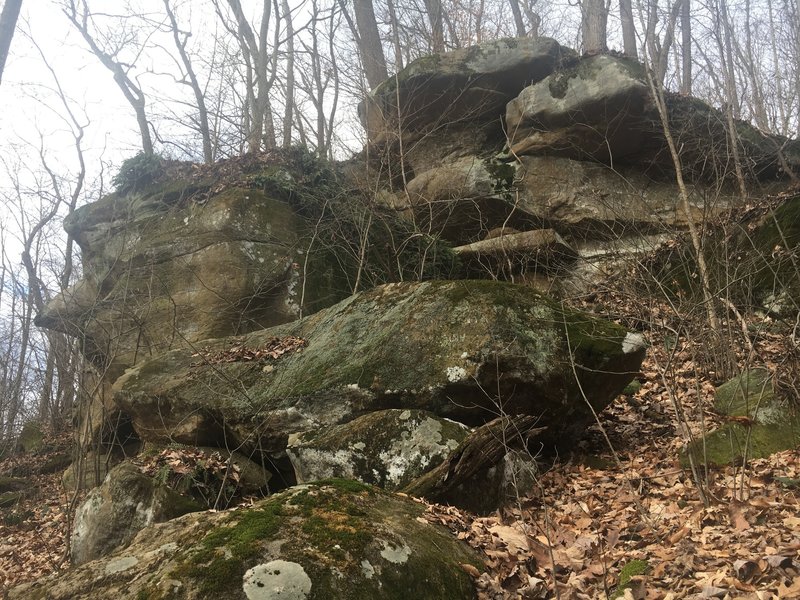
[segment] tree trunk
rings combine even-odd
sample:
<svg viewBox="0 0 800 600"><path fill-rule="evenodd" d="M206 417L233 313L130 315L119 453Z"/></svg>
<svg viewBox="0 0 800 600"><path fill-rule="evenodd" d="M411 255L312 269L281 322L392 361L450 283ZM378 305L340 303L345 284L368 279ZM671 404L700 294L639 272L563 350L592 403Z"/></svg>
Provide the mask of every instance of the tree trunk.
<svg viewBox="0 0 800 600"><path fill-rule="evenodd" d="M604 0L583 0L581 5L582 19L582 26L583 48L585 53L590 55L602 53L607 51L607 40L606 36L607 26L607 18L608 14Z"/></svg>
<svg viewBox="0 0 800 600"><path fill-rule="evenodd" d="M22 0L4 0L2 13L0 13L0 81L2 80L2 76L9 51L12 39L16 29L16 25L21 7Z"/></svg>
<svg viewBox="0 0 800 600"><path fill-rule="evenodd" d="M620 0L619 4L623 41L623 48L625 55L638 60L638 55L636 34L632 8L631 0Z"/></svg>
<svg viewBox="0 0 800 600"><path fill-rule="evenodd" d="M353 0L354 10L359 37L357 41L365 76L370 89L374 89L388 77L387 69L379 32L371 0Z"/></svg>
<svg viewBox="0 0 800 600"><path fill-rule="evenodd" d="M523 20L522 13L519 2L519 0L509 0L510 5L513 16L516 29L516 35L519 37L524 37L528 34Z"/></svg>
<svg viewBox="0 0 800 600"><path fill-rule="evenodd" d="M692 69L691 28L690 9L691 7L690 0L681 0L682 4L681 9L682 60L681 94L689 97L692 93Z"/></svg>
<svg viewBox="0 0 800 600"><path fill-rule="evenodd" d="M292 134L294 98L295 79L294 76L294 34L291 11L287 0L282 0L282 10L286 28L287 51L286 56L286 80L285 107L283 127L283 147L287 149L292 145Z"/></svg>
<svg viewBox="0 0 800 600"><path fill-rule="evenodd" d="M443 53L445 49L443 27L443 16L441 0L425 0L425 4L431 29L431 48L434 53Z"/></svg>
<svg viewBox="0 0 800 600"><path fill-rule="evenodd" d="M195 73L191 60L186 50L186 45L189 34L185 34L182 40L176 17L170 5L170 0L163 0L167 16L169 20L175 44L178 51L184 68L189 79L189 84L194 94L198 112L199 129L202 141L204 162L210 165L213 161L213 155L207 108L203 92Z"/></svg>

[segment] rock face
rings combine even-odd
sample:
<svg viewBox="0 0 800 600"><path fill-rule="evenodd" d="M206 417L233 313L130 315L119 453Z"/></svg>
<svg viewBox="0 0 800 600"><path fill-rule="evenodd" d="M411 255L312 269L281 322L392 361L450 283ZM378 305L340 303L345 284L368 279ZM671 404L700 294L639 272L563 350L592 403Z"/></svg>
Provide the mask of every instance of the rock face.
<svg viewBox="0 0 800 600"><path fill-rule="evenodd" d="M455 450L468 433L468 429L463 425L437 417L423 410L394 410L376 411L342 425L319 431L306 432L289 441L287 451L299 483L335 477L355 480L376 485L388 490L400 489L430 469L437 466Z"/></svg>
<svg viewBox="0 0 800 600"><path fill-rule="evenodd" d="M298 265L306 246L304 224L287 205L254 190L232 188L199 205L186 199L193 189L111 196L76 210L65 222L65 228L81 246L85 278L69 292L50 303L38 322L44 326L86 336L85 353L105 369L105 378L112 380L136 362L174 347L184 347L206 338L249 331L292 320L300 314L301 273Z"/></svg>
<svg viewBox="0 0 800 600"><path fill-rule="evenodd" d="M92 490L76 512L74 522L70 550L73 563L81 564L106 555L116 548L126 546L140 530L154 523L164 522L187 513L202 510L201 506L140 472L135 465L125 462L110 471L102 485Z"/></svg>
<svg viewBox="0 0 800 600"><path fill-rule="evenodd" d="M299 322L269 329L243 337L206 341L205 359L185 350L172 351L127 371L114 385L116 403L132 418L135 428L146 441L174 441L199 445L220 445L222 441L275 455L284 452L290 434L313 431L347 422L363 414L389 408L421 409L471 425L489 421L501 409L509 414L536 414L554 439L566 440L580 433L592 417L587 401L598 411L607 405L637 372L645 351L642 337L610 323L568 310L529 289L501 282L461 281L391 284L361 293ZM248 361L221 362L218 358L233 347L256 349L301 338L305 346L266 363Z"/></svg>
<svg viewBox="0 0 800 600"><path fill-rule="evenodd" d="M507 102L517 95L524 82L535 82L550 74L562 59L575 53L549 38L519 38L495 40L476 46L421 58L413 62L399 73L376 88L360 108L360 118L373 142L401 135L407 141L443 128L450 128L467 122L473 125L494 120L501 116Z"/></svg>
<svg viewBox="0 0 800 600"><path fill-rule="evenodd" d="M11 600L88 600L96 598L118 598L122 600L178 597L188 600L215 598L254 600L273 598L319 599L342 598L357 600L418 598L428 600L456 600L476 598L475 588L460 564L468 564L482 570L482 563L472 550L439 527L423 521L423 506L410 500L355 483L335 480L321 484L299 486L237 511L194 513L154 526L140 533L127 548L73 569L58 577L24 585L9 592Z"/></svg>
<svg viewBox="0 0 800 600"><path fill-rule="evenodd" d="M668 173L672 171L672 161L642 65L630 59L606 55L599 55L580 59L526 88L507 105L506 122L511 150L515 155L538 154L563 156L580 160L588 159L610 165L636 164L646 172L652 168ZM719 167L729 160L725 115L696 100L670 96L668 104L670 129L674 132L684 168L693 180L719 177ZM778 150L787 140L767 136L741 121L737 125L742 155L750 168L749 173L754 179L771 179L781 174ZM795 168L800 164L800 149L794 143L783 150L788 163Z"/></svg>
<svg viewBox="0 0 800 600"><path fill-rule="evenodd" d="M716 392L714 407L720 414L744 419L746 425L732 420L694 443L686 452L691 452L697 464L722 467L728 465L740 464L745 457L749 459L764 458L776 452L795 448L800 442L800 415L796 406L787 400L782 400L775 395L773 379L767 371L756 369L744 373L719 387ZM688 456L684 453L683 461L688 463Z"/></svg>
<svg viewBox="0 0 800 600"><path fill-rule="evenodd" d="M378 88L366 106L381 118L365 121L372 146L385 145L387 129L403 143L385 156L380 169L402 169L402 182L382 199L426 231L432 231L458 248L479 242L494 228L510 227L524 233L552 228L578 254L569 276L548 274L541 278L541 265L534 263L507 269L470 269L471 276L533 282L540 288L584 292L617 267L608 251L620 246L630 250L653 247L663 232L686 228L689 217L679 205L680 191L675 183L674 166L642 65L627 58L605 55L580 58L562 49L548 53L553 59L512 88L510 78L503 120L481 110L493 102L473 100L475 83L468 77L452 77L452 72L468 71L466 57L480 54L486 49L481 45L472 50L436 55L413 64ZM666 94L668 121L680 155L693 220L729 209L737 193L730 163L727 122L724 114L695 99ZM767 135L742 122L735 123L748 185L769 187L786 177L785 168L800 172L800 143ZM413 82L447 80L449 109L438 106L425 86ZM489 52L499 65L516 60L515 41L491 44ZM460 119L458 115L475 114L474 120ZM394 91L401 91L399 105Z"/></svg>

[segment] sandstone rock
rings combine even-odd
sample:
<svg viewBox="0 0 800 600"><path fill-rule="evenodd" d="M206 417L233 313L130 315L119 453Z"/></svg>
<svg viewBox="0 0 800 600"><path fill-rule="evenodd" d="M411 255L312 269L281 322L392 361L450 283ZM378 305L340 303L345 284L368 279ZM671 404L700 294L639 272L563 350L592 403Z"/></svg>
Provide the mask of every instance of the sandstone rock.
<svg viewBox="0 0 800 600"><path fill-rule="evenodd" d="M85 340L84 352L104 369L104 377L111 381L129 365L173 347L186 347L204 338L254 330L297 318L300 310L299 291L302 284L298 263L302 263L304 224L286 204L270 198L258 191L232 188L200 205L164 191L127 195L113 195L79 209L65 221L65 227L81 246L85 277L72 289L50 303L37 322L40 326L60 329Z"/></svg>
<svg viewBox="0 0 800 600"><path fill-rule="evenodd" d="M299 483L334 477L357 480L391 490L399 489L426 471L436 466L450 454L467 435L468 429L464 426L423 411L394 409L374 412L344 424L324 430L304 433L289 441L287 451Z"/></svg>
<svg viewBox="0 0 800 600"><path fill-rule="evenodd" d="M70 550L73 563L81 564L103 556L115 549L127 545L139 531L151 524L166 521L192 511L203 510L198 504L143 474L132 463L122 463L110 471L101 487L93 489L75 513Z"/></svg>
<svg viewBox="0 0 800 600"><path fill-rule="evenodd" d="M579 59L525 89L507 105L506 123L511 149L515 155L540 154L598 161L609 165L632 164L655 175L674 172L657 108L653 102L642 65L628 58L604 55ZM730 160L725 116L697 99L668 95L666 100L670 128L681 153L681 160L685 175L692 181L724 179L729 173L726 167ZM767 136L745 122L736 122L740 150L751 176L756 180L769 181L784 175L777 151L781 147L787 164L795 168L800 164L800 144L775 136Z"/></svg>
<svg viewBox="0 0 800 600"><path fill-rule="evenodd" d="M28 454L36 453L42 450L44 446L44 437L41 424L35 421L30 421L24 424L17 440L17 451Z"/></svg>
<svg viewBox="0 0 800 600"><path fill-rule="evenodd" d="M644 354L643 338L613 324L565 308L521 286L487 281L390 284L357 295L301 321L238 338L205 341L210 357L234 347L260 347L289 336L306 340L306 347L264 364L257 361L208 362L186 350L172 351L129 370L114 383L116 401L132 418L137 431L145 440L219 446L223 440L251 451L262 449L268 454L283 453L289 435L344 423L366 413L387 408L422 409L468 424L478 424L494 418L500 402L510 414L535 414L555 438L564 441L581 432L592 416L575 377L576 373L594 408L600 410L619 393L638 370Z"/></svg>
<svg viewBox="0 0 800 600"><path fill-rule="evenodd" d="M696 463L722 467L741 463L744 457L748 459L765 458L776 452L795 448L800 442L800 411L790 402L776 396L773 387L774 383L769 372L761 369L755 369L746 372L717 388L714 406L719 413L744 420L744 424L732 419L689 447L682 457L684 465L688 464L688 452L692 453Z"/></svg>
<svg viewBox="0 0 800 600"><path fill-rule="evenodd" d="M358 110L371 142L379 142L397 134L399 129L407 140L441 129L467 124L473 127L482 121L499 121L507 102L517 95L524 85L538 81L550 74L563 58L575 54L549 38L515 38L490 41L480 45L420 58L377 87Z"/></svg>
<svg viewBox="0 0 800 600"><path fill-rule="evenodd" d="M460 565L467 564L482 570L481 559L469 548L437 525L428 524L422 517L425 508L416 502L353 482L333 480L327 483L299 486L270 497L250 507L231 511L194 513L143 529L128 547L50 578L20 586L9 593L10 600L71 600L97 598L136 600L143 598L178 597L188 600L223 598L234 600L258 600L266 598L345 598L355 600L371 600L375 598L413 598L423 600L459 600L477 597L472 581Z"/></svg>

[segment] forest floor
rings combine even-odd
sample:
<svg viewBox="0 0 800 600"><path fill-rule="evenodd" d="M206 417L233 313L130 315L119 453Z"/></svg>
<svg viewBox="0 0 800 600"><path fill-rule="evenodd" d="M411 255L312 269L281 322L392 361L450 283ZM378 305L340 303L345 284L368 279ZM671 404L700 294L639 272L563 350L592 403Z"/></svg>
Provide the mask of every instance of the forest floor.
<svg viewBox="0 0 800 600"><path fill-rule="evenodd" d="M509 508L481 518L452 507L427 504L428 519L442 524L483 554L488 570L474 573L481 599L520 598L556 598L570 600L620 597L631 599L727 598L768 599L800 598L800 448L749 462L746 469L732 467L700 473L708 500L705 504L689 470L681 468L678 458L685 443L674 405L677 399L696 433L702 420L709 429L722 421L711 410L715 382L698 367L697 357L702 345L682 340L680 349L671 355L669 379L661 376L668 359L662 344L653 344L640 374L638 392L619 397L599 418L574 455L555 461L539 478L537 491ZM4 589L69 567L65 557L69 510L77 501L60 486L60 473L34 476L35 484L18 504L0 509L0 598ZM787 335L763 335L755 344L761 363L771 368L786 356ZM0 462L0 475L34 473L53 455L46 453L39 456L16 456ZM69 437L51 440L52 453L62 452L69 447Z"/></svg>

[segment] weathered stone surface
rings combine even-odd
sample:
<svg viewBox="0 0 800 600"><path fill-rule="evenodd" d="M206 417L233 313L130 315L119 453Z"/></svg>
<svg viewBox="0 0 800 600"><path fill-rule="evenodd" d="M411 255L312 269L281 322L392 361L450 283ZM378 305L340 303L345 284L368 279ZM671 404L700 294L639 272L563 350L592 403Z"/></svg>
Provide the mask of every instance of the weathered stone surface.
<svg viewBox="0 0 800 600"><path fill-rule="evenodd" d="M92 490L75 513L70 550L73 563L81 564L105 555L117 548L127 545L139 531L151 524L165 521L193 511L203 510L201 506L140 472L136 466L127 462L119 465L110 471L102 485Z"/></svg>
<svg viewBox="0 0 800 600"><path fill-rule="evenodd" d="M486 514L504 507L530 492L536 482L538 467L528 448L537 446L539 437L546 432L545 428L537 427L537 418L530 415L500 416L473 430L443 462L409 483L402 491L411 495L424 497L432 502L454 505L481 514Z"/></svg>
<svg viewBox="0 0 800 600"><path fill-rule="evenodd" d="M357 480L391 490L400 489L427 470L436 466L450 454L467 435L468 429L463 425L443 419L424 411L395 409L375 412L344 424L320 431L311 431L290 439L287 451L299 483L334 477Z"/></svg>
<svg viewBox="0 0 800 600"><path fill-rule="evenodd" d="M544 273L560 270L574 262L578 254L552 228L535 230L509 234L491 238L454 248L469 273L481 274L487 272L496 276L503 274L502 279L511 279L515 276L525 275L529 273Z"/></svg>
<svg viewBox="0 0 800 600"><path fill-rule="evenodd" d="M24 424L17 440L17 451L24 453L36 453L43 449L44 445L44 438L41 424L36 421L30 421Z"/></svg>
<svg viewBox="0 0 800 600"><path fill-rule="evenodd" d="M100 598L127 600L154 598L257 600L287 597L314 600L341 598L356 600L388 599L459 600L477 596L471 580L460 564L470 564L481 570L483 565L475 553L444 530L421 519L425 508L413 501L353 482L335 480L322 484L298 486L246 508L232 511L194 513L142 530L128 547L50 578L20 586L9 593L10 600L92 600Z"/></svg>
<svg viewBox="0 0 800 600"><path fill-rule="evenodd" d="M269 453L284 451L288 435L340 424L366 413L388 408L422 409L472 425L494 418L500 402L508 413L537 415L555 439L564 441L581 432L592 416L576 380L576 373L595 410L606 406L638 371L644 352L643 338L608 322L566 309L523 286L485 281L389 284L355 296L299 322L254 333L242 338L205 341L211 353L234 346L257 347L288 335L305 339L308 347L265 364L249 361L207 364L187 350L172 351L127 371L114 385L116 402L129 414L143 439L218 446L222 440L253 450L257 447Z"/></svg>
<svg viewBox="0 0 800 600"><path fill-rule="evenodd" d="M716 392L714 406L719 413L732 417L744 418L746 424L731 420L692 445L687 451L692 453L696 463L722 467L728 465L741 464L743 459L765 458L776 452L796 448L800 442L800 414L797 407L790 402L775 395L773 378L768 371L755 369L746 372L719 387ZM686 451L681 459L685 465L689 462Z"/></svg>
<svg viewBox="0 0 800 600"><path fill-rule="evenodd" d="M517 95L524 85L540 80L552 72L565 56L574 56L574 52L561 46L550 38L518 38L491 41L480 45L420 58L377 87L359 109L360 115L371 142L380 142L402 131L403 138L409 140L440 129L495 120L499 121L507 102Z"/></svg>
<svg viewBox="0 0 800 600"><path fill-rule="evenodd" d="M253 330L296 319L300 311L299 292L302 283L298 263L302 263L304 224L286 203L271 199L259 191L234 188L212 197L202 204L185 201L182 194L171 194L167 191L110 196L75 211L65 222L65 227L81 246L85 277L74 288L51 302L37 324L83 337L87 355L104 368L104 378L112 380L130 365L173 347L185 347L201 339Z"/></svg>
<svg viewBox="0 0 800 600"><path fill-rule="evenodd" d="M642 65L628 58L604 55L581 58L527 88L507 106L506 123L511 149L515 155L540 154L598 161L609 165L634 164L655 174L673 172L673 166L658 112L651 96ZM725 117L722 113L695 99L668 95L667 102L669 125L679 149L685 174L694 180L723 179L728 172L725 167L730 161ZM782 138L767 136L743 121L736 124L742 155L747 161L748 174L759 180L771 180L783 174L777 150L782 147L786 162L795 168L800 162L799 146Z"/></svg>

